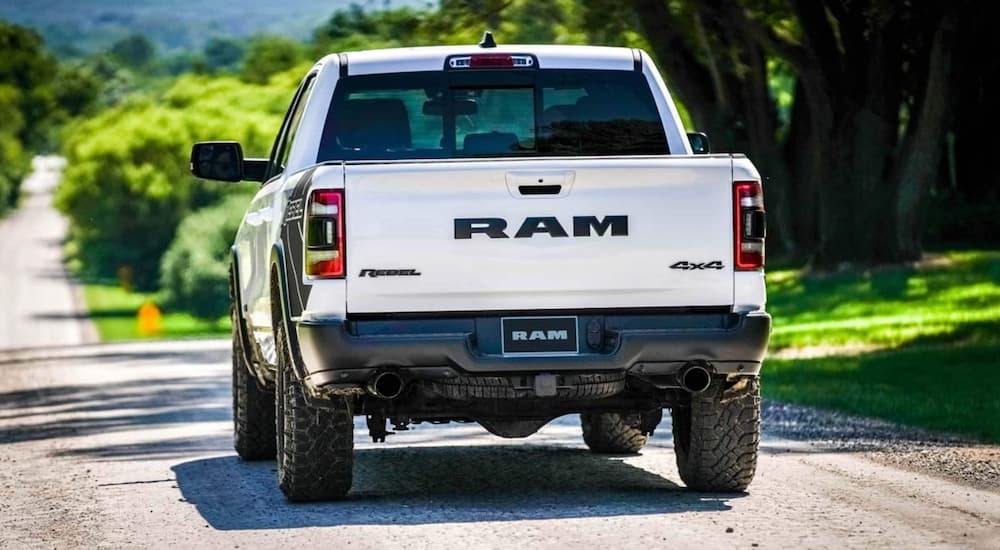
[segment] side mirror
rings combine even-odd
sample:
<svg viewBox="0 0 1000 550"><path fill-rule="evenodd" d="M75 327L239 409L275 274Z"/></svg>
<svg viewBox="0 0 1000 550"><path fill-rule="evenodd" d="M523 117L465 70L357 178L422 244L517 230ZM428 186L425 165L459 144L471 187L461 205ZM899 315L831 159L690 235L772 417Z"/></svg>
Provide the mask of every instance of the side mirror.
<svg viewBox="0 0 1000 550"><path fill-rule="evenodd" d="M688 132L687 136L693 152L695 154L707 154L711 153L711 148L709 138L705 133L697 132Z"/></svg>
<svg viewBox="0 0 1000 550"><path fill-rule="evenodd" d="M190 169L193 175L200 178L222 181L237 182L245 180L250 181L263 182L266 174L268 161L264 159L244 159L241 145L236 142L200 142L193 145L190 161Z"/></svg>

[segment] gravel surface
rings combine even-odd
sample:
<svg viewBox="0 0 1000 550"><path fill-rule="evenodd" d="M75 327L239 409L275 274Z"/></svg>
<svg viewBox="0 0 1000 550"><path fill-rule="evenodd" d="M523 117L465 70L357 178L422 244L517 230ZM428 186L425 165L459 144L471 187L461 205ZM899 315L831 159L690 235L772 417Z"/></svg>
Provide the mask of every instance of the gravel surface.
<svg viewBox="0 0 1000 550"><path fill-rule="evenodd" d="M816 448L840 452L855 452L881 463L942 477L975 487L1000 491L1000 447L980 444L957 436L930 432L916 428L903 426L878 419L853 416L840 413L781 403L764 402L762 414L766 435L807 442Z"/></svg>

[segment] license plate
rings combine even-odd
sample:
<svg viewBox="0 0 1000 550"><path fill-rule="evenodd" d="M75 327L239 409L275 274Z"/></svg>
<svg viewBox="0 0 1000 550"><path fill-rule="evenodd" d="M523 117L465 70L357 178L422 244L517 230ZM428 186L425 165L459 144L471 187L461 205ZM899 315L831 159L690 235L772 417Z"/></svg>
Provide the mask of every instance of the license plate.
<svg viewBox="0 0 1000 550"><path fill-rule="evenodd" d="M501 326L503 346L502 350L504 354L565 354L578 353L578 333L576 317L543 317L539 318L521 317L501 318Z"/></svg>

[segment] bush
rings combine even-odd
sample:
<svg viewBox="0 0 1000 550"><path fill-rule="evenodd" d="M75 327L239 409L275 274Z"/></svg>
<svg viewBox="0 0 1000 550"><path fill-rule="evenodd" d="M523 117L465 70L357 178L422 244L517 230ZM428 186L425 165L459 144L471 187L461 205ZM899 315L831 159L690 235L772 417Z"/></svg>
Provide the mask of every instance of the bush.
<svg viewBox="0 0 1000 550"><path fill-rule="evenodd" d="M161 266L161 286L167 307L185 310L202 319L215 320L227 313L229 306L228 281L229 251L243 215L253 195L245 193L231 195L214 205L196 211L185 217L178 227L177 234L164 255Z"/></svg>
<svg viewBox="0 0 1000 550"><path fill-rule="evenodd" d="M20 183L28 171L28 156L24 152L20 144L14 137L0 133L0 215L17 204L19 195Z"/></svg>
<svg viewBox="0 0 1000 550"><path fill-rule="evenodd" d="M246 82L262 84L268 82L273 75L288 69L304 61L303 50L300 44L288 38L277 36L259 35L252 39L243 60L242 77Z"/></svg>
<svg viewBox="0 0 1000 550"><path fill-rule="evenodd" d="M296 70L263 86L249 85L234 78L181 77L158 99L135 98L86 120L72 124L64 135L63 148L68 163L62 183L56 194L56 204L70 218L70 236L83 277L113 280L121 271L133 274L130 283L138 290L156 289L161 258L173 239L178 224L186 214L217 200L234 186L197 180L189 174L190 145L201 140L240 140L248 156L266 156L295 87L304 70Z"/></svg>

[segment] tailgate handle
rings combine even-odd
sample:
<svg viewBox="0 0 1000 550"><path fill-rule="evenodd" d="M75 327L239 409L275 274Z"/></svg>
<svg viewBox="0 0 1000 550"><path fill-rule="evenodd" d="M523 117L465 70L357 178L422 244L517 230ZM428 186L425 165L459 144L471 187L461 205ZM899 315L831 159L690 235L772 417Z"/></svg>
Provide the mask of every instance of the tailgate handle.
<svg viewBox="0 0 1000 550"><path fill-rule="evenodd" d="M558 195L562 189L562 185L518 185L518 190L521 195Z"/></svg>
<svg viewBox="0 0 1000 550"><path fill-rule="evenodd" d="M505 176L506 184L509 194L514 198L530 200L534 199L548 200L567 196L573 188L576 173L572 170L530 170L528 171L508 171Z"/></svg>

